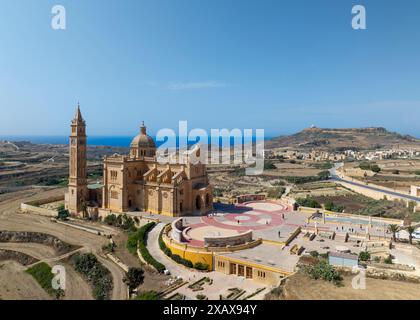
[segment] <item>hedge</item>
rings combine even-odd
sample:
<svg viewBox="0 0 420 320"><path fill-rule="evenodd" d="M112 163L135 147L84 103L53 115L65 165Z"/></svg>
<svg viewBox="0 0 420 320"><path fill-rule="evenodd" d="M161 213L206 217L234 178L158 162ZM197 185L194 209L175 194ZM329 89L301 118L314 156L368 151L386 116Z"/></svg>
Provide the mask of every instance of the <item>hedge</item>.
<svg viewBox="0 0 420 320"><path fill-rule="evenodd" d="M158 240L160 249L169 257L176 262L185 266L189 268L194 268L198 270L206 270L208 269L208 265L199 262L195 264L192 263L192 261L185 259L180 256L176 254L173 254L171 250L167 247L163 240L163 232L165 228L163 228L159 236Z"/></svg>
<svg viewBox="0 0 420 320"><path fill-rule="evenodd" d="M146 262L154 267L158 272L163 273L166 268L163 264L154 259L149 252L147 248L147 235L153 228L156 225L155 222L151 222L139 228L136 232L129 233L128 240L126 246L129 251L133 254L137 254L137 249L139 250L143 258Z"/></svg>

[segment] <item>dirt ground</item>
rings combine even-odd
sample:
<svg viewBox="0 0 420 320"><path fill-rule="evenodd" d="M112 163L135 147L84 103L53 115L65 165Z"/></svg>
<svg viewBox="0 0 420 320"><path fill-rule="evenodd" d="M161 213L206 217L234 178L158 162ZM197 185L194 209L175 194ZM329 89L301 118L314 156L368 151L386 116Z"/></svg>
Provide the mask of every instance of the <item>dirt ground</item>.
<svg viewBox="0 0 420 320"><path fill-rule="evenodd" d="M52 299L39 285L32 276L26 273L24 267L17 263L12 261L0 262L0 300L48 300Z"/></svg>
<svg viewBox="0 0 420 320"><path fill-rule="evenodd" d="M141 263L141 261L135 256L130 253L125 247L128 236L126 233L120 233L113 238L117 246L114 253L123 263L132 267L142 267L144 271L144 282L139 286L139 290L144 291L148 291L153 290L158 292L168 287L164 284L170 277L159 273L154 270L150 267Z"/></svg>
<svg viewBox="0 0 420 320"><path fill-rule="evenodd" d="M127 298L127 289L122 280L125 275L124 271L114 263L104 257L102 250L103 245L108 244L108 240L104 237L99 236L56 223L52 223L48 217L44 217L34 214L21 214L18 209L21 202L40 199L58 195L64 192L63 188L51 189L37 188L9 193L0 195L0 230L41 232L53 235L68 243L82 247L81 251L94 253L98 258L110 271L113 277L114 287L112 298L114 300ZM57 260L56 252L51 248L42 244L30 243L0 243L0 248L22 252L53 265L58 264L65 264L67 277L65 299L92 299L91 289L88 283L68 264L62 260ZM129 253L125 246L128 235L114 228L116 233L114 237L117 247L115 254L128 266L137 267L141 266L139 259ZM3 279L0 288L0 297L6 299L19 294L20 282L15 280L20 274L13 274L9 276L10 270L14 265L3 272L0 271L0 275ZM165 283L168 277L157 273L146 266L142 266L145 271L145 279L140 290L161 290L166 287ZM30 290L26 295L27 300L39 295L39 299L51 298L47 295L41 296L36 289L32 294ZM23 273L22 286L31 290L25 273ZM98 225L103 229L109 227ZM9 279L14 282L7 284ZM40 287L35 281L35 286ZM14 289L16 293L11 293Z"/></svg>
<svg viewBox="0 0 420 320"><path fill-rule="evenodd" d="M366 278L366 289L353 289L351 284L352 276L344 276L343 282L344 286L338 287L331 283L321 280L313 280L299 272L287 279L282 289L281 297L275 299L290 300L420 300L420 285L415 283Z"/></svg>
<svg viewBox="0 0 420 320"><path fill-rule="evenodd" d="M126 291L126 287L122 280L125 274L123 270L110 261L101 257L102 246L107 243L107 239L100 236L55 223L52 223L49 218L33 214L25 214L19 213L20 202L40 199L58 195L63 193L63 189L58 189L46 190L43 188L33 188L33 189L0 195L0 230L41 232L53 235L66 242L75 245L83 247L82 251L95 253L100 260L110 271L113 277L114 285L114 289L112 295L112 299L126 299L127 295ZM36 282L37 289L31 290L25 273L21 280L17 280L22 273L10 273L9 268L2 278L3 283L0 287L0 296L7 297L12 296L11 291L15 290L14 295L18 295L20 291L25 289L28 300L37 297L42 298L39 294L39 290L42 290ZM91 289L87 283L73 270L70 265L66 269L69 280L65 299L87 299L91 298ZM45 261L56 258L56 253L50 248L42 245L34 244L25 244L1 243L0 247L11 250L20 251ZM62 263L53 261L53 264Z"/></svg>

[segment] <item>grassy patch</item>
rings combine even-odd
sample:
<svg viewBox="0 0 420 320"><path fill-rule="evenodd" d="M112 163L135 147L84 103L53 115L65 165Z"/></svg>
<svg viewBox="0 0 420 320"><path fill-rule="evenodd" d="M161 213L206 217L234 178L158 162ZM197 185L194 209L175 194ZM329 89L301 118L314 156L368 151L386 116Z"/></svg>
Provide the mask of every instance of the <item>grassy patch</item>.
<svg viewBox="0 0 420 320"><path fill-rule="evenodd" d="M46 262L41 262L27 269L26 272L32 276L48 294L58 299L64 295L64 291L60 289L54 289L52 286L52 281L55 275L52 273L52 269Z"/></svg>

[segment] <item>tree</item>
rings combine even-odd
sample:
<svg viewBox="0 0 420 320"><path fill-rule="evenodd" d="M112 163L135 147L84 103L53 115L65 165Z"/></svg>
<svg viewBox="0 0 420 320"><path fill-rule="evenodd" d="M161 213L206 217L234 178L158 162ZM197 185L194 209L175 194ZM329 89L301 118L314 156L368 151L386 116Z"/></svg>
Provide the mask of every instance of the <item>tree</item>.
<svg viewBox="0 0 420 320"><path fill-rule="evenodd" d="M264 169L267 170L273 169L277 169L277 168L272 161L265 161L264 164Z"/></svg>
<svg viewBox="0 0 420 320"><path fill-rule="evenodd" d="M367 251L361 251L359 254L359 259L362 261L366 261L370 260L371 256L369 252Z"/></svg>
<svg viewBox="0 0 420 320"><path fill-rule="evenodd" d="M371 171L376 172L374 173L379 173L381 170L379 166L375 164L371 166Z"/></svg>
<svg viewBox="0 0 420 320"><path fill-rule="evenodd" d="M396 242L396 233L400 230L399 226L394 224L391 224L388 226L388 230L393 234L393 241Z"/></svg>
<svg viewBox="0 0 420 320"><path fill-rule="evenodd" d="M412 244L412 232L413 234L416 228L413 226L411 225L407 227L406 230L409 234L409 243Z"/></svg>
<svg viewBox="0 0 420 320"><path fill-rule="evenodd" d="M128 286L130 291L134 290L136 288L142 283L143 283L144 277L144 273L143 269L140 268L130 267L128 271L123 279L123 282Z"/></svg>
<svg viewBox="0 0 420 320"><path fill-rule="evenodd" d="M62 220L67 220L67 219L70 215L68 210L65 209L64 205L63 205L58 208L58 210L57 219Z"/></svg>
<svg viewBox="0 0 420 320"><path fill-rule="evenodd" d="M88 218L88 214L87 207L88 207L86 201L82 200L81 204L81 208L83 216L84 219Z"/></svg>

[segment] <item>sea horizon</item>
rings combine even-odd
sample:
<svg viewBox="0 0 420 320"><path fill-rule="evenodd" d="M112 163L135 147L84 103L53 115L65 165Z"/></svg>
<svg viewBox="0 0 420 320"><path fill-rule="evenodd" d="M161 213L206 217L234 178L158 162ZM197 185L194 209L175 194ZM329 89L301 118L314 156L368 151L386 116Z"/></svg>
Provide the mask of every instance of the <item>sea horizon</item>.
<svg viewBox="0 0 420 320"><path fill-rule="evenodd" d="M21 142L29 142L35 144L67 145L68 145L69 136L61 135L10 135L4 136L0 135L0 141ZM91 146L99 146L122 147L129 147L131 142L134 137L132 136L104 136L100 135L96 136L92 135L87 137L87 144ZM161 141L157 141L155 136L151 135L156 144L156 146L160 146L163 142ZM193 140L189 140L187 145L191 145L197 142ZM265 141L270 140L274 137L271 136L269 137L265 136L264 139ZM249 143L251 139L247 139L244 143ZM178 143L180 138L178 135L176 138ZM253 136L251 140L255 141L255 136ZM231 137L231 145L233 144L233 140Z"/></svg>

